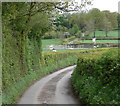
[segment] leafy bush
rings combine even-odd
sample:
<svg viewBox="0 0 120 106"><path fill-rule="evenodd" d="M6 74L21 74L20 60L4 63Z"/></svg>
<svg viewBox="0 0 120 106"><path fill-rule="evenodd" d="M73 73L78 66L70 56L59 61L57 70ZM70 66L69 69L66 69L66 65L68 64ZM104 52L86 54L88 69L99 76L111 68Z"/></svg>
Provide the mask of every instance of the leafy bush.
<svg viewBox="0 0 120 106"><path fill-rule="evenodd" d="M102 57L97 59L93 58L92 59L84 58L79 58L77 62L77 66L74 72L73 71L72 79L72 83L75 90L77 94L78 94L80 99L84 100L84 102L92 104L119 104L120 102L120 81L120 63L120 58L118 57L118 53L117 48L116 50L110 51L102 55Z"/></svg>

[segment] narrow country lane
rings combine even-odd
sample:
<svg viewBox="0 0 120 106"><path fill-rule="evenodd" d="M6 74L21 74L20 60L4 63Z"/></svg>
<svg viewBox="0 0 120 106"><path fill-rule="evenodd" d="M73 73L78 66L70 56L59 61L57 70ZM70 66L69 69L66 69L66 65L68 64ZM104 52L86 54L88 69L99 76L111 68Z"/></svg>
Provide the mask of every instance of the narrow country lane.
<svg viewBox="0 0 120 106"><path fill-rule="evenodd" d="M75 67L76 66L71 66L66 68L65 68L53 73L54 74L49 74L51 75L46 76L35 83L29 88L28 89L23 95L20 99L18 103L19 104L80 104L78 100L74 95L72 91L71 84L71 76L72 72Z"/></svg>

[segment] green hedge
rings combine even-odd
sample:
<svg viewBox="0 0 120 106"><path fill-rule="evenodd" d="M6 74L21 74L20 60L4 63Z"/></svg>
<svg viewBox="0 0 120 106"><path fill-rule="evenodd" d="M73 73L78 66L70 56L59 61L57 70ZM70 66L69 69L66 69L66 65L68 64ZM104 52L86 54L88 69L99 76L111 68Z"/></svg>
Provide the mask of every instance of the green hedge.
<svg viewBox="0 0 120 106"><path fill-rule="evenodd" d="M32 84L32 83L46 75L57 70L67 66L76 64L76 59L78 58L74 56L74 59L73 56L68 56L70 57L65 58L51 64L43 64L45 65L38 70L34 70L30 72L23 77L19 78L20 79L10 85L6 92L3 92L2 97L2 103L5 104L15 104L19 98L26 88ZM53 61L52 59L48 61Z"/></svg>
<svg viewBox="0 0 120 106"><path fill-rule="evenodd" d="M78 56L86 56L90 58L91 57L94 55L94 57L98 56L99 55L108 50L109 50L109 48L103 49L96 49L84 50L64 52L48 53L46 53L42 54L42 58L39 60L41 60L39 63L37 57L33 51L35 51L30 49L31 48L32 48L32 44L31 46L28 50L29 51L27 57L27 63L28 71L23 74L24 73L19 74L20 70L19 71L13 70L13 72L11 75L9 71L2 71L4 72L3 75L7 77L3 78L3 88L4 88L2 97L3 101L2 100L3 104L14 104L18 100L20 96L29 85L38 79L46 75L59 69L63 68L67 66L73 65L77 63L77 60ZM16 65L15 65L10 69L14 68L17 69ZM3 67L7 69L5 66L5 62ZM9 80L10 79L16 79L14 80ZM7 81L9 81L9 82L10 83L6 82ZM6 65L7 67L7 62ZM38 66L39 64L39 68ZM19 67L19 64L18 65ZM9 67L8 68L9 70Z"/></svg>
<svg viewBox="0 0 120 106"><path fill-rule="evenodd" d="M29 39L26 43L26 53L25 60L24 64L21 64L20 54L19 49L20 48L16 47L16 42L18 41L14 40L12 44L11 41L13 40L4 39L4 43L5 48L3 50L3 65L2 78L2 88L3 94L2 96L4 105L5 104L10 104L15 103L17 99L21 94L27 86L35 80L42 77L47 74L60 68L64 68L63 67L75 64L75 58L77 61L77 59L76 55L73 53L62 53L44 54L41 59L41 55L39 51L38 50L36 42L32 43ZM22 65L25 65L25 69L23 69ZM11 36L8 36L10 39L14 37ZM74 57L73 60L72 60L71 56ZM76 54L80 54L78 53L80 52L76 53ZM64 63L66 60L66 64ZM69 60L70 58L71 60Z"/></svg>
<svg viewBox="0 0 120 106"><path fill-rule="evenodd" d="M116 49L117 50L110 51L102 55L102 57L98 59L79 58L77 64L77 66L72 76L72 83L76 93L78 94L80 99L84 101L85 103L92 104L120 104L120 81L119 83L120 79L120 59L118 56L118 50Z"/></svg>

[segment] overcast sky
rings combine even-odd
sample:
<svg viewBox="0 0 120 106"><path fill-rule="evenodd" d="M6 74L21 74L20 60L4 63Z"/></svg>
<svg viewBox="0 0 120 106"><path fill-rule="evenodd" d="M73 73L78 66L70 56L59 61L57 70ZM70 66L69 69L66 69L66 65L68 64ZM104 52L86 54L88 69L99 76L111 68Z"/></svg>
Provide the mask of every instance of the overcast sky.
<svg viewBox="0 0 120 106"><path fill-rule="evenodd" d="M118 3L120 0L93 0L93 4L92 8L97 8L101 10L101 11L104 10L110 10L112 12L118 12ZM120 8L120 7L119 6L119 8Z"/></svg>

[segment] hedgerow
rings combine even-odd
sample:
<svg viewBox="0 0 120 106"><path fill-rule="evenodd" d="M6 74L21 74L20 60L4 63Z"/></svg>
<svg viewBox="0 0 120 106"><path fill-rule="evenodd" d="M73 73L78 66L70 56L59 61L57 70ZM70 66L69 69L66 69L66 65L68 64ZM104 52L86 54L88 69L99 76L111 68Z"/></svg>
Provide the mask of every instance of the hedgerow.
<svg viewBox="0 0 120 106"><path fill-rule="evenodd" d="M73 87L75 91L79 96L80 99L89 104L120 104L120 81L119 83L120 79L120 59L118 55L118 50L116 49L103 54L102 57L97 59L93 58L89 59L84 57L85 58L80 57L77 62L77 66L72 76L72 81Z"/></svg>
<svg viewBox="0 0 120 106"><path fill-rule="evenodd" d="M78 56L83 56L89 57L89 58L93 56L96 57L104 52L105 52L110 49L98 49L94 50L90 49L91 50L83 50L77 51L65 52L47 53L42 54L42 57L38 63L37 57L34 52L30 51L29 50L29 54L27 58L27 68L26 72L20 73L20 69L19 71L13 70L12 73L6 70L5 72L3 69L3 75L7 77L4 77L2 83L3 81L3 92L2 99L3 104L12 104L16 103L19 98L26 88L30 86L33 82L48 74L57 70L63 68L67 66L73 65L77 63L77 60ZM17 69L16 64L10 69L16 68L14 69ZM14 80L9 80L11 79L16 79ZM4 66L4 68L7 68L7 67ZM37 61L35 61L36 59ZM19 64L18 65L19 67ZM9 69L9 66L8 68Z"/></svg>

